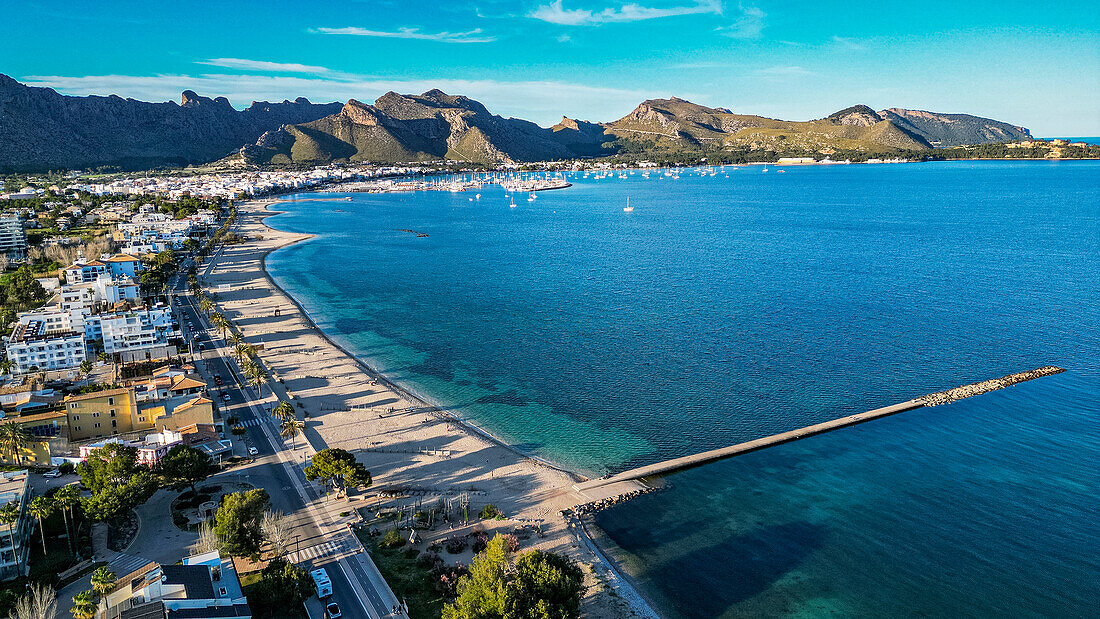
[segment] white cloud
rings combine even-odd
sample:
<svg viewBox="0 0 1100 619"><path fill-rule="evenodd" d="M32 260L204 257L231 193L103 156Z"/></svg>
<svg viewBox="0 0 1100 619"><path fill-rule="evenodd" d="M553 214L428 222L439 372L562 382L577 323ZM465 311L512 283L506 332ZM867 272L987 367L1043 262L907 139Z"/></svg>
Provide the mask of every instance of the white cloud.
<svg viewBox="0 0 1100 619"><path fill-rule="evenodd" d="M862 50L866 49L865 45L856 39L846 37L842 37L834 35L831 39L833 43L851 50Z"/></svg>
<svg viewBox="0 0 1100 619"><path fill-rule="evenodd" d="M269 72L299 73L316 74L327 74L333 72L325 67L291 63L282 63L232 58L216 58L195 62L201 64L234 69L251 70Z"/></svg>
<svg viewBox="0 0 1100 619"><path fill-rule="evenodd" d="M465 32L445 32L432 33L422 32L417 28L399 28L395 31L382 31L366 29L357 27L327 28L315 28L312 31L324 34L408 39L423 40L450 43L487 43L497 40L492 36L481 36L483 31L479 28Z"/></svg>
<svg viewBox="0 0 1100 619"><path fill-rule="evenodd" d="M757 75L768 78L793 78L809 76L813 74L812 72L799 66L789 65L784 65L780 66L775 66L759 69L753 72Z"/></svg>
<svg viewBox="0 0 1100 619"><path fill-rule="evenodd" d="M562 34L555 38L558 42L565 43L571 42L572 39L571 39L570 35L566 34Z"/></svg>
<svg viewBox="0 0 1100 619"><path fill-rule="evenodd" d="M728 26L724 26L717 29L725 36L740 39L755 39L760 38L764 26L765 12L757 7L749 7L739 6L741 13L741 17Z"/></svg>
<svg viewBox="0 0 1100 619"><path fill-rule="evenodd" d="M26 76L21 80L30 85L49 87L70 95L111 94L149 101L179 100L181 90L190 89L206 96L225 96L239 108L255 100L279 101L304 96L315 102L342 101L352 98L369 102L388 91L417 94L437 87L449 93L462 94L481 101L494 113L531 120L547 127L555 123L563 116L597 121L609 121L622 117L643 100L654 97L659 93L553 81L516 81L437 79L386 79L367 76L331 78L279 75L208 74L197 75L175 75L145 76L111 75L89 76ZM683 93L684 98L699 97L691 93Z"/></svg>
<svg viewBox="0 0 1100 619"><path fill-rule="evenodd" d="M618 22L628 22L675 16L699 14L721 14L722 6L720 0L698 0L690 5L664 8L643 6L636 3L630 3L617 7L610 7L597 11L586 9L565 9L562 0L555 0L549 4L537 6L528 16L532 18L556 24L576 26Z"/></svg>

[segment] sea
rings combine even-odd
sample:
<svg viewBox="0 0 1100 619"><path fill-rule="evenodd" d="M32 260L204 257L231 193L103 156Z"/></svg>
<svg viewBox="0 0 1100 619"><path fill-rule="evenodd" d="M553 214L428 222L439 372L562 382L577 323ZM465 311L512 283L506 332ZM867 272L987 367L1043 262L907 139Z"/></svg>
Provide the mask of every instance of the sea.
<svg viewBox="0 0 1100 619"><path fill-rule="evenodd" d="M317 236L269 255L268 270L333 339L397 382L525 451L590 475L599 475L748 440L891 404L939 390L1051 364L1067 372L944 406L921 409L667 476L661 489L597 514L598 540L664 617L1096 616L1100 581L1100 161L957 161L912 164L714 167L567 175L573 187L530 195L491 186L463 192L313 193L279 207L287 212L266 220L273 227Z"/></svg>

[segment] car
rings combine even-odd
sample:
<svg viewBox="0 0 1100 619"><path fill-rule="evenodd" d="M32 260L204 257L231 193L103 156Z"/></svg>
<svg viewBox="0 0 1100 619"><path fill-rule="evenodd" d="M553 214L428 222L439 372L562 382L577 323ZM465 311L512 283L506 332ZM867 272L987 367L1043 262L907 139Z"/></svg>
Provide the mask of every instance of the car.
<svg viewBox="0 0 1100 619"><path fill-rule="evenodd" d="M258 455L258 449L253 446L249 446L248 451L249 455L252 456Z"/></svg>
<svg viewBox="0 0 1100 619"><path fill-rule="evenodd" d="M60 469L53 469L44 473L42 477L49 478L59 478L62 474Z"/></svg>
<svg viewBox="0 0 1100 619"><path fill-rule="evenodd" d="M222 378L218 375L214 377L214 381L216 385L221 386L223 383Z"/></svg>
<svg viewBox="0 0 1100 619"><path fill-rule="evenodd" d="M222 401L229 402L231 399L231 395L228 393L224 393L222 399L224 400Z"/></svg>
<svg viewBox="0 0 1100 619"><path fill-rule="evenodd" d="M327 604L325 611L325 617L328 619L339 619L342 615L341 611L338 605L334 602Z"/></svg>
<svg viewBox="0 0 1100 619"><path fill-rule="evenodd" d="M205 344L201 342L198 345L199 350L201 351L205 350Z"/></svg>

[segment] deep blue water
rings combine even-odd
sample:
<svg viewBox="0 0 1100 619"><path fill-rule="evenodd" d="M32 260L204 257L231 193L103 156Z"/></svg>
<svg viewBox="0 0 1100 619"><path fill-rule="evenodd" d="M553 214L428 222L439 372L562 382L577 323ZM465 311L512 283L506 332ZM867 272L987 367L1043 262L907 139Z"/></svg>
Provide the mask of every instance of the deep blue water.
<svg viewBox="0 0 1100 619"><path fill-rule="evenodd" d="M1097 596L1100 472L1100 165L1096 162L952 162L928 164L794 167L781 174L751 165L712 176L588 179L511 208L499 187L464 193L353 194L353 201L299 202L269 223L319 237L275 253L267 261L279 283L295 294L322 328L390 376L531 452L596 474L692 453L916 397L924 393L1048 364L1067 366L1070 372L969 401L910 413L671 476L668 488L601 514L597 523L618 546L616 553L657 606L670 616L765 615L1081 615ZM634 213L621 210L629 195Z"/></svg>

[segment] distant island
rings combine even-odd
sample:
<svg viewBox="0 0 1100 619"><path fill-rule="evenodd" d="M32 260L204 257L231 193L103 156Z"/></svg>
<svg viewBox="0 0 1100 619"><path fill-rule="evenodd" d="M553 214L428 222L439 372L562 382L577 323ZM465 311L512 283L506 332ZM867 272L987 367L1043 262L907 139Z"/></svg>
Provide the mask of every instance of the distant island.
<svg viewBox="0 0 1100 619"><path fill-rule="evenodd" d="M487 167L575 159L603 158L615 163L646 161L659 164L772 162L787 157L858 161L894 158L913 160L972 158L1100 158L1100 147L1065 141L1059 143L1035 140L1027 128L976 116L891 108L878 111L858 104L812 121L789 121L707 107L677 98L648 100L614 122L596 123L567 118L547 129L529 121L492 114L484 105L468 97L431 90L419 95L384 94L371 105L356 101L315 104L304 98L279 103L255 102L244 110L235 110L224 97L211 99L186 90L177 103L150 103L114 96L68 97L48 88L31 87L0 74L0 173L82 169L120 171L216 163L231 168L263 167L298 168L336 163L368 163L453 162Z"/></svg>

